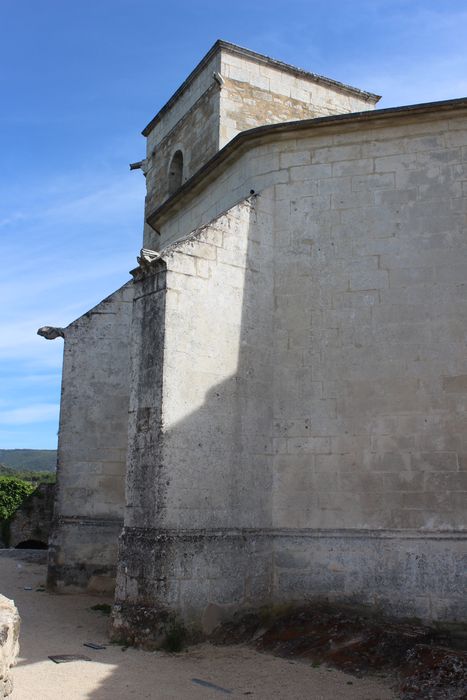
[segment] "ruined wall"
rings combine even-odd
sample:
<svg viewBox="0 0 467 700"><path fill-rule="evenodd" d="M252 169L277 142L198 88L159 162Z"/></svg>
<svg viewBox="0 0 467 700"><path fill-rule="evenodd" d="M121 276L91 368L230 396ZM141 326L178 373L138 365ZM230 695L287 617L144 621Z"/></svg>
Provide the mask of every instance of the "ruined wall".
<svg viewBox="0 0 467 700"><path fill-rule="evenodd" d="M123 519L125 470L126 461L129 383L129 337L132 303L132 285L128 283L66 328L58 450L57 487L53 530L50 542L49 584L53 589L62 590L69 587L101 591L112 590L114 583L118 539Z"/></svg>
<svg viewBox="0 0 467 700"><path fill-rule="evenodd" d="M5 529L8 537L7 546L12 547L17 547L20 543L35 541L47 546L51 529L53 513L55 490L55 484L45 484L39 484L36 489L18 508L8 522Z"/></svg>
<svg viewBox="0 0 467 700"><path fill-rule="evenodd" d="M167 613L174 612L208 631L236 606L259 604L270 597L272 591L271 500L272 339L272 262L273 236L271 200L252 197L188 239L163 252L164 270L156 266L136 282L135 375L139 379L131 403L128 503L121 546L114 626L115 634L146 642L160 631ZM154 627L138 624L143 619L154 621Z"/></svg>

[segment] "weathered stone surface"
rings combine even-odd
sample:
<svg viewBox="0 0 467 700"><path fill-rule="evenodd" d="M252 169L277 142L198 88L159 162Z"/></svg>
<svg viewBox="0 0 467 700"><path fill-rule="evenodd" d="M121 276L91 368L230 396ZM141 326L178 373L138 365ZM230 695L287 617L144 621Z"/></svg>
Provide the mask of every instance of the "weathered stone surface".
<svg viewBox="0 0 467 700"><path fill-rule="evenodd" d="M50 541L48 584L54 590L65 592L84 588L98 592L111 592L114 588L118 537L123 519L125 469L127 441L129 378L129 338L133 293L133 288L130 282L67 327L65 337L60 427L58 445L57 484L54 519Z"/></svg>
<svg viewBox="0 0 467 700"><path fill-rule="evenodd" d="M7 697L11 695L13 691L12 667L15 663L19 651L19 640L20 618L13 601L0 594L0 697Z"/></svg>
<svg viewBox="0 0 467 700"><path fill-rule="evenodd" d="M175 153L181 152L183 160L182 184L198 171L221 148L240 132L260 125L373 109L379 97L317 76L224 42L218 42L194 71L177 95L154 119L143 132L147 137L147 155L145 167L148 209L154 209L170 196L169 175L170 164ZM144 243L150 248L159 244L151 228L147 226ZM272 161L270 169L276 169Z"/></svg>
<svg viewBox="0 0 467 700"><path fill-rule="evenodd" d="M8 535L8 541L6 544L10 547L16 547L21 544L34 543L40 543L47 547L52 523L55 489L55 484L40 484L37 488L23 503L16 511L9 521L5 529Z"/></svg>
<svg viewBox="0 0 467 700"><path fill-rule="evenodd" d="M38 329L37 334L43 337L48 340L53 340L59 337L64 337L64 329L59 327L44 326Z"/></svg>
<svg viewBox="0 0 467 700"><path fill-rule="evenodd" d="M302 117L361 109L344 91L312 80L311 98L299 78L284 70L284 93L266 64L244 59L219 66L213 53L147 130L149 164L145 248L131 286L132 308L116 294L108 301L116 316L110 324L100 308L67 329L62 414L58 515L50 569L52 578L67 585L112 571L118 561L114 633L147 645L158 644L168 625L181 623L206 632L236 608L312 598L371 604L396 615L443 621L466 622L464 564L466 556L467 424L465 337L467 257L466 214L467 103L463 101L304 121ZM168 168L174 149L182 150L190 182L154 211L168 193ZM222 140L247 127L255 112L258 125L300 117L303 121L266 127L238 138L218 153ZM115 533L121 517L125 521L117 558ZM103 506L117 485L118 494L107 511ZM94 356L85 353L91 339Z"/></svg>

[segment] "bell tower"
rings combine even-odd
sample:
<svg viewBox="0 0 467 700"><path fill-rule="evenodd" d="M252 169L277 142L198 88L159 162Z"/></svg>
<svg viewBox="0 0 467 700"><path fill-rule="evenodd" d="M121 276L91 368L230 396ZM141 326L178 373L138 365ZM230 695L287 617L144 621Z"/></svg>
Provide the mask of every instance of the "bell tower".
<svg viewBox="0 0 467 700"><path fill-rule="evenodd" d="M142 164L147 180L146 218L170 197L176 196L183 184L240 132L264 125L374 109L379 96L343 84L328 78L314 74L224 41L218 40L169 100L142 131L147 143L146 159Z"/></svg>

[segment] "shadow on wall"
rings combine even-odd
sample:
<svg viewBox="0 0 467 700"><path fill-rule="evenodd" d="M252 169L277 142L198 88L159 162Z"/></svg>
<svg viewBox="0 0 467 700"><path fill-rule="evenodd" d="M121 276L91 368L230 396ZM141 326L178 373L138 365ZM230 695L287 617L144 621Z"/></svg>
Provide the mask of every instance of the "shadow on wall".
<svg viewBox="0 0 467 700"><path fill-rule="evenodd" d="M15 546L15 549L32 549L36 550L38 549L47 550L48 546L46 542L41 541L32 539L33 540L26 540L21 542Z"/></svg>
<svg viewBox="0 0 467 700"><path fill-rule="evenodd" d="M174 155L171 161L168 178L168 192L169 196L179 189L183 182L183 154L179 149Z"/></svg>
<svg viewBox="0 0 467 700"><path fill-rule="evenodd" d="M336 212L315 213L316 200L278 204L274 217L272 192L250 198L163 254L164 264L157 263L137 282L132 336L140 340L133 349L133 391L130 404L130 434L125 528L121 541L114 628L116 636L145 644L167 618L167 611L178 610L187 620L197 617L206 633L234 608L266 602L273 594L290 599L323 595L361 603L375 603L396 613L417 614L441 599L441 614L455 613L462 579L460 558L452 565L455 545L435 529L431 544L429 527L404 539L403 528L415 527L409 517L426 515L422 509L405 508L410 488L429 502L437 495L424 486L435 451L430 425L418 444L426 450L427 467L406 468L410 443L402 450L408 422L453 411L433 375L411 382L412 365L393 365L403 352L414 352L415 340L427 350L438 351L442 345L423 340L423 333L410 338L410 347L397 335L397 355L381 352L395 323L379 292L365 292L367 255L358 252L372 237L372 219L366 223L357 207L352 213L359 218L350 245ZM410 252L414 237L409 204L398 211L397 241L403 257ZM387 438L376 422L393 420L392 434ZM439 422L436 440L450 437ZM332 234L343 233L345 240L335 247ZM438 366L437 373L448 373L448 359ZM378 439L372 451L369 447L373 432ZM370 300L380 313L367 310ZM441 481L438 491L449 496ZM409 490L400 482L409 478Z"/></svg>
<svg viewBox="0 0 467 700"><path fill-rule="evenodd" d="M157 637L175 610L187 621L196 619L206 633L233 609L269 601L328 596L335 600L377 605L393 615L458 620L465 610L458 564L462 543L455 530L462 514L445 483L462 491L462 475L441 473L433 480L431 469L438 468L439 445L445 445L454 412L451 397L439 391L440 374L450 374L449 353L420 379L421 367L404 359L422 351L438 356L442 346L434 334L435 320L423 307L415 309L411 335L399 316L403 311L370 285L388 288L388 269L371 271L379 256L368 255L368 244L379 244L379 230L374 233L374 216L383 217L384 232L392 231L398 254L393 265L424 260L415 240L411 199L376 207L372 193L362 200L335 199L309 196L313 185L305 183L303 189L278 185L245 200L185 240L166 249L161 259L137 278L133 321L134 355L125 528L121 540L114 624L115 634L145 644L145 630ZM351 214L354 227L341 225L341 209Z"/></svg>
<svg viewBox="0 0 467 700"><path fill-rule="evenodd" d="M130 403L127 502L124 531L121 540L116 597L118 611L115 635L138 636L147 628L152 636L165 617L160 610L181 610L185 618L201 618L206 632L218 623L220 609L261 603L270 598L272 582L271 517L273 373L273 201L271 191L247 199L185 241L164 250L163 262L136 281L132 337L141 340L133 350L133 385ZM148 624L140 625L141 605Z"/></svg>

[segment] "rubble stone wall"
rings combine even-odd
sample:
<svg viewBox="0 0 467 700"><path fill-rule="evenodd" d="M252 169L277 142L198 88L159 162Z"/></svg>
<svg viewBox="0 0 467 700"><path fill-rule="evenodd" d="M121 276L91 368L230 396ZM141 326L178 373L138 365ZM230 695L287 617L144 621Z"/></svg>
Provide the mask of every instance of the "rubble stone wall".
<svg viewBox="0 0 467 700"><path fill-rule="evenodd" d="M8 542L8 547L17 547L20 543L35 541L47 546L52 522L55 491L55 484L50 484L44 483L39 485L36 489L21 505L16 511L7 524Z"/></svg>

